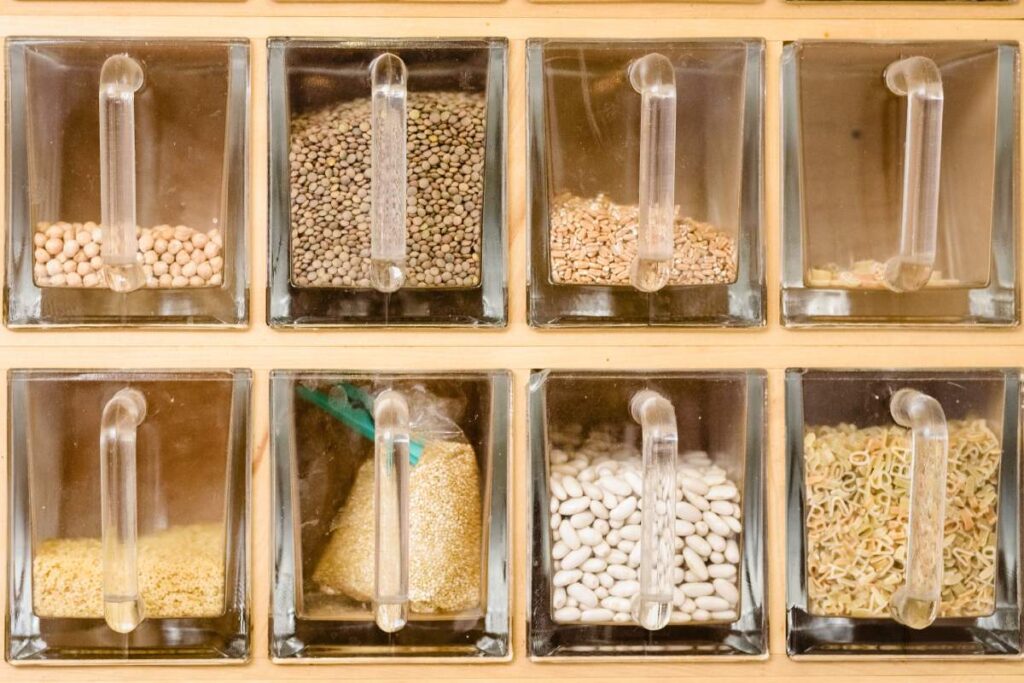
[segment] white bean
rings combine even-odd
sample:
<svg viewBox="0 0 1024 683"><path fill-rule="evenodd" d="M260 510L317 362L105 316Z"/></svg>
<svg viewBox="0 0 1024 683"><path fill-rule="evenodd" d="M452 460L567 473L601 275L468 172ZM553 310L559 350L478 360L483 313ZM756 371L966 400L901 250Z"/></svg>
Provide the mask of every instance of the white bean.
<svg viewBox="0 0 1024 683"><path fill-rule="evenodd" d="M716 596L703 596L695 598L695 601L699 609L703 609L709 612L720 611L730 609L730 603L724 598Z"/></svg>
<svg viewBox="0 0 1024 683"><path fill-rule="evenodd" d="M712 549L713 553L716 552L720 553L724 552L726 545L725 539L714 533L710 533L706 536L706 540Z"/></svg>
<svg viewBox="0 0 1024 683"><path fill-rule="evenodd" d="M590 512L598 518L603 520L608 519L609 511L600 500L592 499L589 508Z"/></svg>
<svg viewBox="0 0 1024 683"><path fill-rule="evenodd" d="M702 516L702 512L689 502L676 502L676 512L677 520L683 520L687 522L694 523L701 520Z"/></svg>
<svg viewBox="0 0 1024 683"><path fill-rule="evenodd" d="M608 554L606 560L609 565L625 565L628 560L628 555L623 551L617 549L613 549Z"/></svg>
<svg viewBox="0 0 1024 683"><path fill-rule="evenodd" d="M567 594L564 587L558 587L553 591L552 598L552 603L555 610L565 606L567 598Z"/></svg>
<svg viewBox="0 0 1024 683"><path fill-rule="evenodd" d="M620 597L629 598L636 594L639 590L639 582L632 580L622 580L610 589L610 594L616 597Z"/></svg>
<svg viewBox="0 0 1024 683"><path fill-rule="evenodd" d="M715 591L714 586L710 583L703 582L699 583L682 583L681 588L683 594L689 597L694 598L702 596L706 596L713 595Z"/></svg>
<svg viewBox="0 0 1024 683"><path fill-rule="evenodd" d="M723 610L711 613L712 618L717 621L726 621L730 622L735 621L737 617L737 613L733 610Z"/></svg>
<svg viewBox="0 0 1024 683"><path fill-rule="evenodd" d="M731 564L717 564L707 568L708 575L715 578L732 578L736 576L737 572L736 566Z"/></svg>
<svg viewBox="0 0 1024 683"><path fill-rule="evenodd" d="M624 526L620 531L620 534L622 538L633 541L639 541L641 534L641 526L638 524Z"/></svg>
<svg viewBox="0 0 1024 683"><path fill-rule="evenodd" d="M720 500L710 501L710 510L716 514L722 516L732 516L733 512L733 505L731 502Z"/></svg>
<svg viewBox="0 0 1024 683"><path fill-rule="evenodd" d="M569 553L570 549L563 541L557 541L552 547L552 556L555 560L559 560L565 557Z"/></svg>
<svg viewBox="0 0 1024 683"><path fill-rule="evenodd" d="M596 575L592 573L584 572L580 582L586 587L592 590L596 590L600 587L600 583Z"/></svg>
<svg viewBox="0 0 1024 683"><path fill-rule="evenodd" d="M571 516L570 521L572 527L578 530L590 526L596 517L588 510L583 512L577 513Z"/></svg>
<svg viewBox="0 0 1024 683"><path fill-rule="evenodd" d="M681 484L684 490L697 495L702 496L708 493L709 487L702 481L695 478L683 477Z"/></svg>
<svg viewBox="0 0 1024 683"><path fill-rule="evenodd" d="M581 611L575 607L563 607L554 611L554 621L562 623L576 622L580 620L581 616Z"/></svg>
<svg viewBox="0 0 1024 683"><path fill-rule="evenodd" d="M689 547L683 549L683 555L686 566L691 571L698 577L700 581L706 581L709 577L709 569L703 561L700 555Z"/></svg>
<svg viewBox="0 0 1024 683"><path fill-rule="evenodd" d="M559 505L559 513L566 517L588 510L590 501L589 498L583 497L578 498L570 498Z"/></svg>
<svg viewBox="0 0 1024 683"><path fill-rule="evenodd" d="M569 496L573 498L579 498L583 496L583 490L580 484L574 476L566 476L562 478L562 483Z"/></svg>
<svg viewBox="0 0 1024 683"><path fill-rule="evenodd" d="M633 471L628 471L623 473L622 477L629 485L636 496L643 496L643 481L640 475Z"/></svg>
<svg viewBox="0 0 1024 683"><path fill-rule="evenodd" d="M595 609L588 609L583 611L579 619L581 621L585 623L597 623L611 621L614 615L613 611L603 608L597 608Z"/></svg>
<svg viewBox="0 0 1024 683"><path fill-rule="evenodd" d="M574 598L582 607L591 608L598 606L598 599L591 589L579 583L575 583L567 587L567 594Z"/></svg>
<svg viewBox="0 0 1024 683"><path fill-rule="evenodd" d="M738 492L736 487L731 484L722 484L720 485L712 486L705 497L708 500L730 500L737 495Z"/></svg>
<svg viewBox="0 0 1024 683"><path fill-rule="evenodd" d="M571 570L561 570L556 572L552 580L553 585L557 587L562 586L568 586L578 581L582 576L583 572L577 569Z"/></svg>
<svg viewBox="0 0 1024 683"><path fill-rule="evenodd" d="M572 526L568 520L564 519L559 526L558 531L561 538L571 550L576 550L581 546L581 542L577 532Z"/></svg>
<svg viewBox="0 0 1024 683"><path fill-rule="evenodd" d="M674 531L677 536L684 537L695 533L695 528L692 523L681 519L676 519L674 527Z"/></svg>
<svg viewBox="0 0 1024 683"><path fill-rule="evenodd" d="M601 534L593 528L587 527L578 530L577 535L582 544L593 547L598 545L603 541Z"/></svg>
<svg viewBox="0 0 1024 683"><path fill-rule="evenodd" d="M708 526L711 531L722 537L728 537L731 533L731 529L720 516L711 510L703 512L703 520Z"/></svg>
<svg viewBox="0 0 1024 683"><path fill-rule="evenodd" d="M686 545L697 553L703 558L708 557L712 551L712 548L708 542L702 537L696 535L686 536L685 541Z"/></svg>
<svg viewBox="0 0 1024 683"><path fill-rule="evenodd" d="M606 491L620 497L630 496L632 490L628 483L615 476L606 476L597 481L598 485Z"/></svg>
<svg viewBox="0 0 1024 683"><path fill-rule="evenodd" d="M716 593L730 604L733 605L737 604L739 600L739 593L736 587L730 582L724 579L717 578L712 582Z"/></svg>
<svg viewBox="0 0 1024 683"><path fill-rule="evenodd" d="M630 516L636 509L637 505L637 498L630 496L621 501L615 508L610 511L609 515L611 520L623 520Z"/></svg>
<svg viewBox="0 0 1024 683"><path fill-rule="evenodd" d="M612 596L611 595L600 601L601 607L603 607L618 612L631 612L631 601L627 598Z"/></svg>
<svg viewBox="0 0 1024 683"><path fill-rule="evenodd" d="M740 554L738 544L733 540L728 540L726 546L724 553L725 558L729 563L737 564L740 559Z"/></svg>
<svg viewBox="0 0 1024 683"><path fill-rule="evenodd" d="M683 494L687 501L696 508L701 511L710 510L710 505L706 499L701 496L689 491L684 490Z"/></svg>
<svg viewBox="0 0 1024 683"><path fill-rule="evenodd" d="M592 553L592 547L584 545L570 552L562 559L561 564L562 569L574 569L578 567L591 557Z"/></svg>
<svg viewBox="0 0 1024 683"><path fill-rule="evenodd" d="M617 580L630 580L635 579L637 574L635 569L619 564L609 565L606 572L613 578Z"/></svg>

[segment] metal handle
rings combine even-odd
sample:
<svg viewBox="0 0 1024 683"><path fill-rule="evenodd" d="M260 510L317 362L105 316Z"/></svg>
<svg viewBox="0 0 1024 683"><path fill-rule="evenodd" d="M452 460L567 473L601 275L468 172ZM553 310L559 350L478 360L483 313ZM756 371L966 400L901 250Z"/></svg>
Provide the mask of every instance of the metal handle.
<svg viewBox="0 0 1024 683"><path fill-rule="evenodd" d="M409 415L407 403L401 394L392 390L385 390L374 401L375 441L375 568L374 611L376 624L383 631L391 633L401 630L408 622L408 573L409 551L408 500L410 460Z"/></svg>
<svg viewBox="0 0 1024 683"><path fill-rule="evenodd" d="M110 628L119 633L131 633L145 618L143 599L140 594L138 577L136 467L137 428L145 418L146 402L141 393L133 389L122 389L107 402L102 412L100 436L101 476L101 521L104 618Z"/></svg>
<svg viewBox="0 0 1024 683"><path fill-rule="evenodd" d="M102 245L103 276L108 287L113 291L127 293L141 288L145 283L145 273L137 259L138 249L136 214L135 144L134 95L143 85L144 75L139 63L126 54L110 56L102 65L99 90L100 154Z"/></svg>
<svg viewBox="0 0 1024 683"><path fill-rule="evenodd" d="M948 449L948 433L945 415L940 404L932 397L912 389L901 389L891 398L890 411L897 424L912 429L912 452L910 506L905 584L892 595L891 608L894 620L912 628L921 629L930 625L937 616L940 604L943 573L943 547Z"/></svg>
<svg viewBox="0 0 1024 683"><path fill-rule="evenodd" d="M394 292L402 286L405 280L406 237L407 147L406 137L407 97L406 83L407 71L404 62L395 54L385 53L375 58L370 64L372 103L371 254L370 284L379 292Z"/></svg>
<svg viewBox="0 0 1024 683"><path fill-rule="evenodd" d="M918 291L929 282L936 256L943 103L944 99L941 74L935 62L925 57L915 56L893 62L885 69L885 83L894 94L908 97L904 165L900 244L900 253L887 261L884 274L885 284L896 292Z"/></svg>
<svg viewBox="0 0 1024 683"><path fill-rule="evenodd" d="M628 73L631 85L641 96L641 137L639 185L639 216L637 252L631 267L631 282L636 289L646 292L656 292L666 285L670 277L674 248L675 204L674 200L675 176L676 91L674 68L669 58L657 53L651 53L631 63Z"/></svg>
<svg viewBox="0 0 1024 683"><path fill-rule="evenodd" d="M676 466L678 447L678 435L674 406L665 398L652 390L641 390L633 396L630 407L633 418L642 426L642 449L643 507L641 529L641 560L639 570L640 589L633 601L632 611L635 621L646 630L657 630L666 626L671 616L673 605L673 575L675 547L675 518Z"/></svg>

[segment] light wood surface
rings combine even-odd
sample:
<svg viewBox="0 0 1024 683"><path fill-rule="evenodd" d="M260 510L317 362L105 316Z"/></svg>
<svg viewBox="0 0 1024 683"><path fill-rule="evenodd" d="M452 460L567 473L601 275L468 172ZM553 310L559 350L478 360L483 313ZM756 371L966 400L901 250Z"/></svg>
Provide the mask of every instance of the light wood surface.
<svg viewBox="0 0 1024 683"><path fill-rule="evenodd" d="M72 668L0 666L0 680L421 680L664 679L745 680L908 680L1024 677L1023 661L874 663L792 662L785 657L783 370L792 366L875 367L1024 366L1024 329L976 331L791 331L779 325L779 58L783 41L799 38L942 39L1022 39L1024 10L1021 5L877 4L704 3L533 4L520 0L498 3L275 3L270 0L218 3L0 0L0 35L246 36L252 39L251 172L251 327L244 331L93 331L41 332L0 330L0 370L16 367L252 367L255 371L253 461L253 662L240 666L171 668L164 667ZM272 665L267 659L269 496L267 372L271 369L314 367L357 369L511 368L515 376L513 472L513 662L509 664L430 665L370 664L322 666ZM534 664L526 657L525 626L525 384L531 367L646 368L766 367L769 371L768 521L770 657L767 661L666 664ZM506 330L343 330L326 332L272 331L265 326L266 248L266 36L507 36L510 40L509 154L510 324ZM525 321L525 38L537 36L624 37L754 36L767 39L765 211L768 323L764 329L740 331L700 330L530 330ZM2 487L0 523L6 529L6 486ZM0 414L6 415L6 385L0 393ZM0 438L6 443L6 420L0 422Z"/></svg>

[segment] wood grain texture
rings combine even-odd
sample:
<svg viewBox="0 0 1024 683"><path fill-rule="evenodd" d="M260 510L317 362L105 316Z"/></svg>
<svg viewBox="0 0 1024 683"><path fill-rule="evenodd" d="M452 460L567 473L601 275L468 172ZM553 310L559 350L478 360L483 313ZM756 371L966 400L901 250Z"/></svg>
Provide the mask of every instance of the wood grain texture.
<svg viewBox="0 0 1024 683"><path fill-rule="evenodd" d="M792 662L784 655L785 500L783 370L792 366L869 367L935 367L1024 365L1024 329L979 331L784 330L779 324L779 58L783 41L799 38L941 39L1022 39L1022 5L850 4L796 5L773 0L758 3L654 4L533 4L520 0L498 3L425 4L228 2L107 2L0 0L0 35L246 36L252 39L251 176L251 327L244 331L95 331L37 332L0 330L0 372L13 367L248 367L255 368L253 438L253 662L243 666L89 668L0 666L0 680L71 681L102 680L421 680L427 677L452 680L709 679L720 681L883 681L964 680L983 676L1024 680L1024 662ZM322 368L370 369L511 368L514 372L512 557L514 660L511 664L278 666L267 661L269 534L268 371L273 368L307 368L313 363ZM769 371L769 436L767 498L771 656L764 662L531 664L525 650L526 443L525 386L530 368L673 368L766 367ZM510 326L493 331L405 330L272 331L265 326L267 183L266 37L271 36L506 36L511 40L509 66L509 154ZM526 37L641 37L761 36L767 43L766 104L765 233L769 321L764 329L741 331L701 330L531 330L525 322L525 42ZM0 414L7 415L6 379L1 377ZM1 490L0 523L6 529L6 484ZM0 438L6 443L6 420L0 422Z"/></svg>

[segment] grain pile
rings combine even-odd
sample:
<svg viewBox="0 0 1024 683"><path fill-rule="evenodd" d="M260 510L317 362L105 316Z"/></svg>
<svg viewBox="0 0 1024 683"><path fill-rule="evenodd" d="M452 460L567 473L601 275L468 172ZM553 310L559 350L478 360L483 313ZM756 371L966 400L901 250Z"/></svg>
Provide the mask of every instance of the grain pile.
<svg viewBox="0 0 1024 683"><path fill-rule="evenodd" d="M480 277L486 102L483 93L443 92L409 92L407 118L407 171L408 177L406 287L477 287ZM291 280L297 287L369 287L371 206L371 100L363 98L292 118L290 138L291 237Z"/></svg>
<svg viewBox="0 0 1024 683"><path fill-rule="evenodd" d="M202 232L183 225L175 226L162 225L154 228L138 228L138 258L146 277L145 286L149 288L176 288L218 286L223 282L224 259L221 254L223 242L218 229ZM103 262L101 254L102 232L96 223L40 222L34 235L34 283L41 287L107 288L102 272Z"/></svg>
<svg viewBox="0 0 1024 683"><path fill-rule="evenodd" d="M834 288L886 289L887 285L885 281L885 263L871 259L855 261L851 267L845 268L833 263L810 269L807 276L808 283L811 287ZM941 271L933 270L929 279L925 286L930 288L935 287L956 287L962 283L957 279L944 277Z"/></svg>
<svg viewBox="0 0 1024 683"><path fill-rule="evenodd" d="M434 440L425 446L419 463L411 468L409 486L409 598L411 611L419 613L457 612L476 608L481 601L482 519L479 472L473 448L467 444ZM371 602L374 590L375 534L374 509L374 463L371 457L360 467L348 498L333 523L331 536L313 574L313 579L325 593L345 595L359 602Z"/></svg>
<svg viewBox="0 0 1024 683"><path fill-rule="evenodd" d="M804 438L808 599L810 613L826 616L890 618L890 597L904 583L909 512L911 441L909 430L895 425L864 428L843 424L807 428ZM983 420L949 421L949 455L947 475L943 582L939 617L966 617L992 614L995 604L998 483L1001 447L998 439Z"/></svg>
<svg viewBox="0 0 1024 683"><path fill-rule="evenodd" d="M224 612L224 530L220 524L181 525L140 537L138 547L139 586L147 618L194 618L218 616ZM33 609L37 616L47 618L103 618L102 575L102 548L100 538L57 538L42 541L36 550L33 560Z"/></svg>
<svg viewBox="0 0 1024 683"><path fill-rule="evenodd" d="M634 205L618 205L603 194L589 199L563 193L554 198L550 215L550 249L553 280L560 284L601 285L630 285L630 265L636 255L639 208ZM674 236L674 258L668 285L694 285L725 284L735 282L737 273L736 239L710 225L677 215Z"/></svg>

